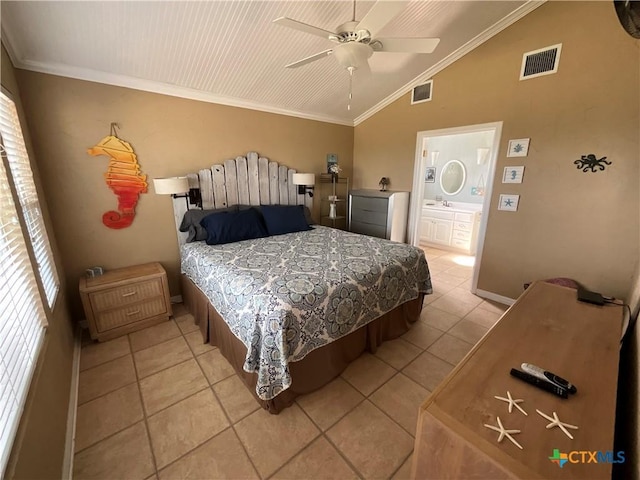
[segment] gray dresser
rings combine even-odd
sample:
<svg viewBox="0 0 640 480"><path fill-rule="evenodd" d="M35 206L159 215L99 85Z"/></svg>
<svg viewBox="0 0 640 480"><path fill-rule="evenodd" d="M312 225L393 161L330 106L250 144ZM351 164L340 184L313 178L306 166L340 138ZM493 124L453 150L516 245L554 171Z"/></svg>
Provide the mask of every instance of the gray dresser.
<svg viewBox="0 0 640 480"><path fill-rule="evenodd" d="M349 230L353 232L405 243L409 203L409 192L387 191L383 192L371 189L351 190L349 196Z"/></svg>

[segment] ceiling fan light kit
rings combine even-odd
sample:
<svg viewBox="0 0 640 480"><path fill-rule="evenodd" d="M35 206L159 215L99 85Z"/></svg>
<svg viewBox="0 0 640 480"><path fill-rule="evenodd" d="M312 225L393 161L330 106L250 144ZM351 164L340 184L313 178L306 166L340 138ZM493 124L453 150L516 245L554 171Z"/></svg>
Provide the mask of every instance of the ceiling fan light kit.
<svg viewBox="0 0 640 480"><path fill-rule="evenodd" d="M438 38L375 38L377 33L392 19L402 11L409 2L405 1L379 1L374 4L361 21L355 21L355 0L354 0L353 13L353 19L337 27L334 32L310 25L285 17L276 18L273 23L310 34L322 37L336 44L335 47L286 65L287 68L297 68L333 54L339 64L349 72L350 78L348 110L350 110L352 95L352 79L354 70L358 69L366 74L370 74L368 59L376 52L432 53L440 41Z"/></svg>
<svg viewBox="0 0 640 480"><path fill-rule="evenodd" d="M368 59L374 54L372 47L364 43L351 42L338 45L333 49L333 54L340 65L348 70L351 67L356 69L361 68L368 64Z"/></svg>

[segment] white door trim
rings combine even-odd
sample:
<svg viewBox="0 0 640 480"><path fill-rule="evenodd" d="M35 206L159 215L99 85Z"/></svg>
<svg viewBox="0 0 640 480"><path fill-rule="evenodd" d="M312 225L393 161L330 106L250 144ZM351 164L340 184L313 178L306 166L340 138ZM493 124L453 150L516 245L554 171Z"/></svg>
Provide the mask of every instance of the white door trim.
<svg viewBox="0 0 640 480"><path fill-rule="evenodd" d="M426 139L432 137L470 133L481 131L494 130L494 138L489 159L489 167L483 204L483 213L480 224L476 254L476 260L473 273L471 292L476 293L486 231L492 191L501 136L503 121L480 124L417 132L417 135L413 183L410 207L408 235L409 243L415 246L419 246L419 238L418 229L424 193L424 184L422 180L426 172L426 158L422 156Z"/></svg>

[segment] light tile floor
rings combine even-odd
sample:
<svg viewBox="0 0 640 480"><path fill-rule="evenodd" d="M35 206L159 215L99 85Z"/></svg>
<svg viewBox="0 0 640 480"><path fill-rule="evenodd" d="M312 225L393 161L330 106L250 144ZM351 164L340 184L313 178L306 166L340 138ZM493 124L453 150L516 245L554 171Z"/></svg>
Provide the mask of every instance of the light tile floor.
<svg viewBox="0 0 640 480"><path fill-rule="evenodd" d="M74 469L74 478L135 479L233 479L256 478L291 479L408 478L419 405L498 319L507 307L486 301L469 293L471 267L458 265L459 256L441 250L425 248L434 284L434 294L426 297L420 320L403 337L381 344L375 355L366 353L350 365L341 376L318 391L302 397L276 417L261 409L217 348L204 344L191 316L180 304L174 307L174 320L102 344L84 340L81 357Z"/></svg>

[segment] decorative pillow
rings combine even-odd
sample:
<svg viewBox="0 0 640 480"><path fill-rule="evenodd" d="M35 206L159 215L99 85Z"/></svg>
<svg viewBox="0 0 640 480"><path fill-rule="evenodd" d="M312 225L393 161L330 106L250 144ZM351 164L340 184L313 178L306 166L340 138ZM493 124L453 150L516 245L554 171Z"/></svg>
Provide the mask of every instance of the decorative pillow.
<svg viewBox="0 0 640 480"><path fill-rule="evenodd" d="M238 206L233 206L228 208L204 210L198 209L188 210L184 215L182 222L179 228L180 232L189 232L186 240L187 244L196 241L202 241L206 240L208 235L205 229L201 225L201 220L207 216L214 213L229 212L238 212Z"/></svg>
<svg viewBox="0 0 640 480"><path fill-rule="evenodd" d="M223 244L245 240L265 237L268 236L260 213L255 208L233 212L212 213L201 220L201 225L207 233L206 244L213 245Z"/></svg>
<svg viewBox="0 0 640 480"><path fill-rule="evenodd" d="M292 205L288 206L278 205L262 205L261 210L267 230L269 235L277 235L302 231L306 231L311 229L305 218L303 205Z"/></svg>

